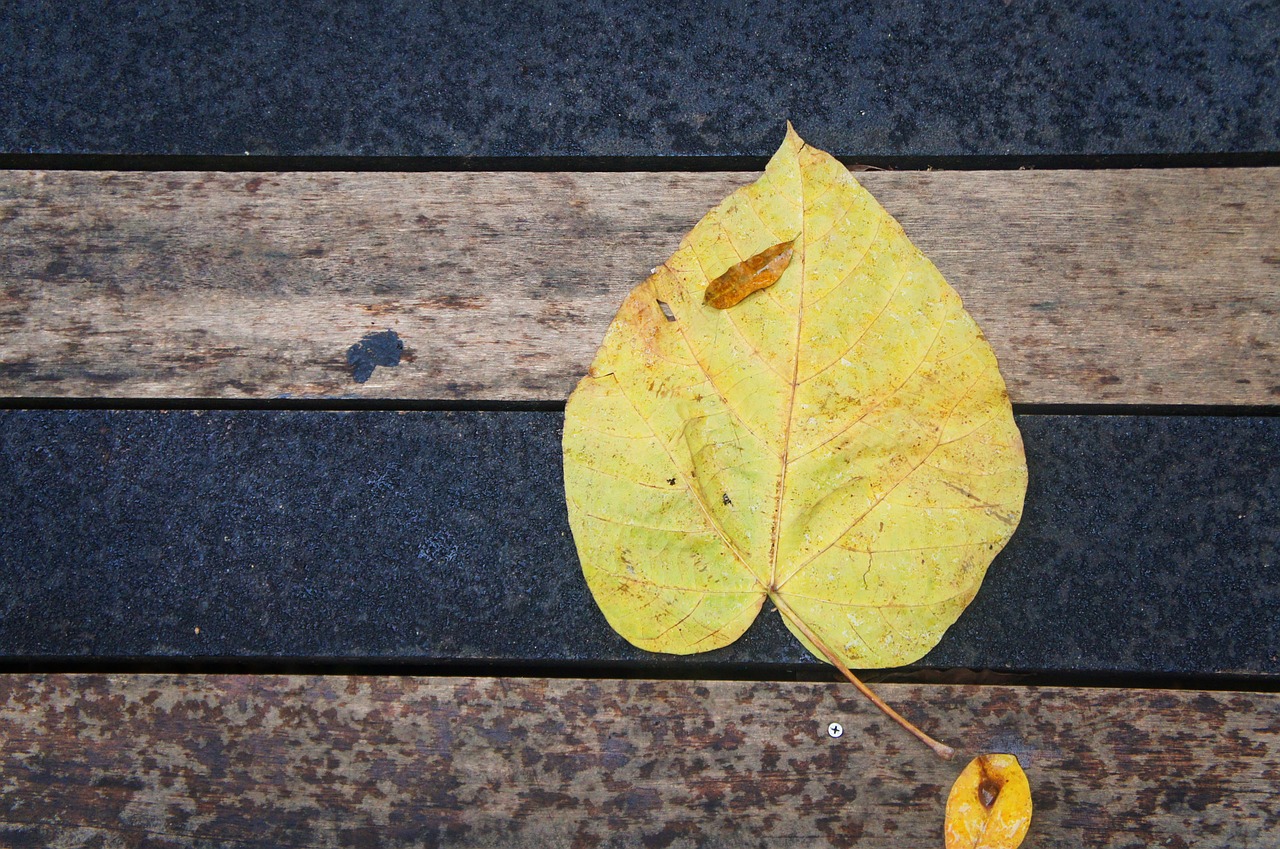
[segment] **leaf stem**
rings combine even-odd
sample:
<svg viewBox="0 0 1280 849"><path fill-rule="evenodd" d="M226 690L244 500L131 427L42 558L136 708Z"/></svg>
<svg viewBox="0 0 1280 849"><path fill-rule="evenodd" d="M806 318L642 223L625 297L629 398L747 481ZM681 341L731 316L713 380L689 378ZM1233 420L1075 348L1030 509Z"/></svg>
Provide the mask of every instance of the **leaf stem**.
<svg viewBox="0 0 1280 849"><path fill-rule="evenodd" d="M889 717L902 727L927 745L942 759L949 760L955 756L955 749L934 739L898 713L855 676L841 660L776 593L769 596L782 615L786 617L858 690Z"/></svg>

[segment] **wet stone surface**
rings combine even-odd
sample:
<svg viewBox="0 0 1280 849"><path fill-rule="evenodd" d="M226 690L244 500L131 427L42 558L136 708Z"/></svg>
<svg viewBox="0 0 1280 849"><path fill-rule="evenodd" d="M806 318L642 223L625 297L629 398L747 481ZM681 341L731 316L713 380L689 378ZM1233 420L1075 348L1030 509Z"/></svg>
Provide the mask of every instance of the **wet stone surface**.
<svg viewBox="0 0 1280 849"><path fill-rule="evenodd" d="M1200 10L1149 0L1062 5L1007 2L861 5L854 11L837 4L715 3L684 9L626 0L591 3L473 4L331 2L321 7L254 1L227 6L126 0L110 4L11 3L0 10L0 151L18 153L328 156L574 156L769 155L789 118L811 144L847 157L1280 151L1280 15L1274 2L1222 2Z"/></svg>
<svg viewBox="0 0 1280 849"><path fill-rule="evenodd" d="M648 655L619 639L599 614L581 577L565 512L561 479L559 413L5 411L0 423L0 656L355 658L693 664L814 663L768 606L742 640L718 652L687 658ZM1022 525L992 567L976 600L921 665L1019 670L1280 674L1280 564L1280 469L1274 464L1280 418L1021 416L1031 479Z"/></svg>

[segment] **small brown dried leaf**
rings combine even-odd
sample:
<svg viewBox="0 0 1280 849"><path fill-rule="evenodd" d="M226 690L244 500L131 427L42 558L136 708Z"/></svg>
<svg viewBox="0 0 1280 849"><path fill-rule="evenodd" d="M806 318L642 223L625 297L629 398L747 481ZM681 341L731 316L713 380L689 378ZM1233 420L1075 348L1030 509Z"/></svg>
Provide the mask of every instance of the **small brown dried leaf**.
<svg viewBox="0 0 1280 849"><path fill-rule="evenodd" d="M946 805L945 826L945 849L1016 849L1022 842L1028 830L1032 814L1032 802L1028 780L1015 755L1007 754L980 755L969 763L954 783Z"/></svg>
<svg viewBox="0 0 1280 849"><path fill-rule="evenodd" d="M732 266L709 284L704 295L704 304L717 309L726 309L735 305L754 292L767 288L777 282L792 260L794 240L776 244Z"/></svg>

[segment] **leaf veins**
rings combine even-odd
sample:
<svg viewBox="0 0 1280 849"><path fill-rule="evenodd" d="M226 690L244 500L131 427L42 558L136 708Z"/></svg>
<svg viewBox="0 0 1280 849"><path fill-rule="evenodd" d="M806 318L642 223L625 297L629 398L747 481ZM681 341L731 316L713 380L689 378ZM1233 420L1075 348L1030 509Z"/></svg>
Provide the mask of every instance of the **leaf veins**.
<svg viewBox="0 0 1280 849"><path fill-rule="evenodd" d="M569 518L586 581L606 618L621 635L644 650L685 654L720 648L741 637L768 598L796 637L816 656L831 663L880 706L945 756L948 750L890 711L849 670L910 664L928 652L974 596L990 563L1018 524L1026 485L1025 456L994 354L958 296L894 221L836 159L807 145L791 130L758 181L737 191L703 217L670 258L624 300L590 369L567 402L563 446Z"/></svg>

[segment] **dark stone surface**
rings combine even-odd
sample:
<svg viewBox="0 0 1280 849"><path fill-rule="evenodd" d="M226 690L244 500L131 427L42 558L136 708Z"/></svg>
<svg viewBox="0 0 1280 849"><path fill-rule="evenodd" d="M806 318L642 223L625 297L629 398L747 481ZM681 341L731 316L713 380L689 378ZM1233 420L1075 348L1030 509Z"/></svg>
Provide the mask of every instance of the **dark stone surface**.
<svg viewBox="0 0 1280 849"><path fill-rule="evenodd" d="M631 0L538 3L272 2L265 0L204 4L125 0L66 3L18 0L0 5L0 149L7 152L264 155L574 155L769 154L779 143L786 118L813 144L846 156L1157 153L1280 150L1280 4L1272 0L1183 5L1150 0L1099 0L1070 4L1000 0L980 2L784 4L730 0L678 7Z"/></svg>
<svg viewBox="0 0 1280 849"><path fill-rule="evenodd" d="M0 657L335 657L618 662L659 659L628 646L607 627L581 579L564 509L559 449L560 413L7 411L0 421ZM978 598L922 665L1020 670L1280 674L1280 463L1280 418L1022 416L1031 478L1023 524L992 568ZM661 658L669 672L682 663L806 663L812 661L768 608L746 636L732 647L692 659Z"/></svg>

